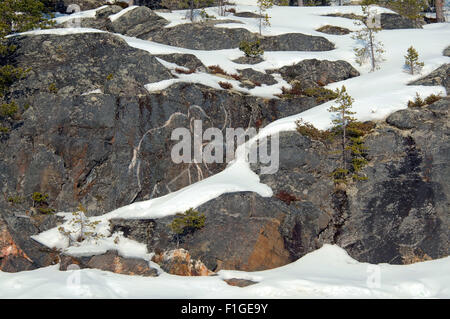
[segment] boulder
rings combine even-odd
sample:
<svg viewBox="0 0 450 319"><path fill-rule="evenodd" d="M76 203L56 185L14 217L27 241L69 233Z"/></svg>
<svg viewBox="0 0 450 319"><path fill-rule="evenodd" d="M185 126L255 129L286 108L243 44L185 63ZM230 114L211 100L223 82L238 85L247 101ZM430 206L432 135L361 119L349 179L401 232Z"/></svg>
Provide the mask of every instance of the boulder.
<svg viewBox="0 0 450 319"><path fill-rule="evenodd" d="M196 56L192 54L188 54L174 53L175 54L171 54L157 55L157 57L171 63L174 63L180 66L185 67L191 70L197 70L201 72L207 72L206 68L203 64Z"/></svg>
<svg viewBox="0 0 450 319"><path fill-rule="evenodd" d="M358 71L354 68L348 62L340 60L338 61L332 61L312 59L307 59L293 65L285 66L277 70L270 70L271 73L280 73L287 82L298 81L302 83L314 82L316 85L321 86L355 77L360 75Z"/></svg>
<svg viewBox="0 0 450 319"><path fill-rule="evenodd" d="M229 285L232 286L241 287L241 288L253 285L259 283L251 280L250 280L235 278L230 278L232 279L227 279L223 280Z"/></svg>
<svg viewBox="0 0 450 319"><path fill-rule="evenodd" d="M237 17L248 18L262 18L262 16L258 14L251 12L237 12L233 15Z"/></svg>
<svg viewBox="0 0 450 319"><path fill-rule="evenodd" d="M450 46L449 46L443 51L443 55L446 56L450 57Z"/></svg>
<svg viewBox="0 0 450 319"><path fill-rule="evenodd" d="M145 36L139 36L140 38L148 40L173 46L197 50L216 50L238 48L241 41L255 41L260 36L242 28L221 28L199 23L190 23L167 28L159 29ZM293 33L261 38L261 48L267 51L328 51L334 49L334 44L322 37L304 35L299 33Z"/></svg>
<svg viewBox="0 0 450 319"><path fill-rule="evenodd" d="M322 27L316 30L316 31L328 34L335 35L345 35L350 33L351 32L349 29L341 27L329 25L326 25Z"/></svg>
<svg viewBox="0 0 450 319"><path fill-rule="evenodd" d="M54 215L36 216L29 216L25 214L25 207L14 207L15 212L23 210L23 215L18 215L18 213L7 213L9 210L8 204L0 204L0 271L9 272L16 272L30 270L55 264L58 262L59 252L48 249L44 246L34 241L30 237L51 228L56 227L57 223L57 219Z"/></svg>
<svg viewBox="0 0 450 319"><path fill-rule="evenodd" d="M250 57L244 56L234 60L232 61L239 64L257 64L262 62L265 60L261 57Z"/></svg>
<svg viewBox="0 0 450 319"><path fill-rule="evenodd" d="M399 29L410 29L417 28L417 23L410 19L397 14L391 13L381 13L381 25L382 29L386 30Z"/></svg>
<svg viewBox="0 0 450 319"><path fill-rule="evenodd" d="M163 27L169 23L168 21L156 14L150 9L144 6L139 6L129 11L117 18L112 21L110 29L113 32L120 33L128 36L142 38L147 38L151 34L156 31L162 30Z"/></svg>
<svg viewBox="0 0 450 319"><path fill-rule="evenodd" d="M240 76L241 76L242 80L248 80L254 83L255 84L260 84L273 85L277 83L277 81L269 74L264 73L256 71L250 68L246 68L238 71Z"/></svg>
<svg viewBox="0 0 450 319"><path fill-rule="evenodd" d="M266 51L329 51L335 49L335 45L324 37L306 35L299 33L289 33L276 36L264 37L261 42L261 48Z"/></svg>
<svg viewBox="0 0 450 319"><path fill-rule="evenodd" d="M419 122L419 119L420 111L409 109L404 109L406 110L401 110L394 113L387 117L386 121L387 123L400 129L411 129L417 126Z"/></svg>
<svg viewBox="0 0 450 319"><path fill-rule="evenodd" d="M155 262L160 265L161 269L168 273L173 275L186 276L208 276L213 274L200 260L196 260L192 259L188 251L181 249L174 249L174 250L163 252L165 253L156 254L151 260Z"/></svg>
<svg viewBox="0 0 450 319"><path fill-rule="evenodd" d="M157 269L151 267L148 261L142 259L136 258L123 257L118 254L117 251L109 251L104 254L87 257L74 257L66 255L61 255L60 266L60 270L65 271L69 270L90 268L91 269L97 269L125 275L133 275L149 277L155 277L159 275Z"/></svg>
<svg viewBox="0 0 450 319"><path fill-rule="evenodd" d="M441 66L432 72L428 75L410 83L408 84L410 85L414 85L435 86L442 86L446 88L447 94L450 94L450 63L448 63Z"/></svg>
<svg viewBox="0 0 450 319"><path fill-rule="evenodd" d="M97 10L95 16L96 19L105 19L111 15L115 14L121 11L122 9L122 7L117 5L110 5L105 8Z"/></svg>

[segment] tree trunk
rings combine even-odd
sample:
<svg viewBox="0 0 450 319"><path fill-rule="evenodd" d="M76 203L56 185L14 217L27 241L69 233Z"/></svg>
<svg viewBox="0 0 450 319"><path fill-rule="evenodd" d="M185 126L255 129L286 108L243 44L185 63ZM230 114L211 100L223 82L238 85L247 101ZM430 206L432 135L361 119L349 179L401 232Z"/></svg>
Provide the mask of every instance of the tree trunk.
<svg viewBox="0 0 450 319"><path fill-rule="evenodd" d="M345 117L345 111L343 108L342 112L343 128L342 151L342 162L344 170L346 170L346 155L345 151L346 145L346 125L347 125Z"/></svg>
<svg viewBox="0 0 450 319"><path fill-rule="evenodd" d="M373 39L373 35L371 30L369 30L370 41L371 57L372 67L372 71L375 71L376 66L375 63L375 56Z"/></svg>
<svg viewBox="0 0 450 319"><path fill-rule="evenodd" d="M445 22L444 11L444 0L436 0L435 3L436 14L436 18L437 22Z"/></svg>
<svg viewBox="0 0 450 319"><path fill-rule="evenodd" d="M298 0L298 6L304 6L303 0Z"/></svg>

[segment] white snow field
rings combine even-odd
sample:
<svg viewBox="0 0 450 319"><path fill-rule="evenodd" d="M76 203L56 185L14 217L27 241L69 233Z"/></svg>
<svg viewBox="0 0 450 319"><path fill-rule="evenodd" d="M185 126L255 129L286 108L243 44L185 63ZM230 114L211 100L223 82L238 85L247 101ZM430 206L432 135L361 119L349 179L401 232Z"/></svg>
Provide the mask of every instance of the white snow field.
<svg viewBox="0 0 450 319"><path fill-rule="evenodd" d="M0 297L41 297L44 289L48 298L68 297L157 298L247 298L307 298L311 297L394 298L450 298L450 258L400 266L363 264L351 259L343 250L335 246L326 246L289 265L268 271L250 273L221 270L218 277L199 278L174 276L163 273L157 278L132 277L94 270L82 270L76 273L82 277L82 284L75 289L68 282L73 274L59 271L57 266L14 274L0 273ZM198 57L206 66L219 65L228 73L235 73L237 69L252 68L262 72L312 58L323 60L344 60L350 63L361 73L359 77L328 85L331 90L346 85L348 93L355 99L353 110L359 120L381 120L393 112L407 107L406 103L418 93L423 97L432 93L446 95L444 87L406 86L410 82L429 73L441 65L450 62L450 58L442 55L442 51L450 44L450 23L427 25L423 29L385 30L378 33L377 38L383 42L386 53L378 71L370 72L368 65L360 66L355 63L353 49L359 45L350 35L337 36L320 33L316 29L328 24L358 30L351 19L322 16L335 12L362 14L359 6L338 7L274 7L268 11L272 25L264 29L265 36L297 32L325 37L336 45L336 49L328 52L264 52L264 61L256 65L237 64L231 61L244 55L239 49L208 51L184 49L120 35L130 46L148 51L152 54L189 53ZM125 238L120 234L109 234L108 220L112 218L147 219L168 216L202 204L227 192L252 191L264 196L272 196L272 190L267 185L261 184L258 175L251 171L246 158L239 151L235 160L222 172L164 196L122 207L102 216L90 218L100 221L96 231L106 236L96 243L84 242L77 246L69 247L68 240L55 227L32 238L49 247L61 249L75 256L100 254L116 248L122 256L139 257L149 260L151 256L145 246ZM322 129L330 127L331 117L327 110L334 102L331 101L296 115L278 120L263 128L251 143L264 136L295 129L295 121L301 118ZM220 89L219 83L223 78L209 74L197 72L189 75L177 74L179 78L146 85L148 91L160 91L179 81L198 83ZM415 47L425 65L420 75L411 76L404 71L404 56L411 45ZM242 23L220 24L225 28L246 28L255 33L258 29L258 20L233 16L219 17L216 8L207 8L207 13L221 19L233 19ZM281 92L281 87L288 84L278 76L279 84L239 90L257 96L270 97ZM104 32L94 29L72 28L32 31L27 34L65 34L87 32ZM222 279L232 277L252 279L260 283L244 288L229 287ZM169 13L157 13L171 22L169 27L188 22L185 18L187 12L182 10ZM235 10L258 12L253 0L239 0ZM92 17L94 10L78 13L78 17ZM69 227L70 213L59 213L67 219L63 227ZM177 65L160 60L167 68L174 70ZM59 22L69 21L65 16L57 18ZM121 239L117 245L114 240L118 235ZM377 277L374 284L366 280ZM391 12L386 9L376 8L381 12Z"/></svg>
<svg viewBox="0 0 450 319"><path fill-rule="evenodd" d="M227 299L240 298L448 298L450 294L450 257L408 265L397 266L385 264L374 265L359 263L347 255L346 251L336 246L326 245L321 248L288 265L271 270L248 273L237 271L219 271L218 276L200 277L183 277L162 273L158 278L121 275L93 269L59 271L57 265L30 271L12 274L0 272L0 298L166 298L170 299L221 298ZM244 288L230 286L222 280L236 278L251 280L258 283Z"/></svg>

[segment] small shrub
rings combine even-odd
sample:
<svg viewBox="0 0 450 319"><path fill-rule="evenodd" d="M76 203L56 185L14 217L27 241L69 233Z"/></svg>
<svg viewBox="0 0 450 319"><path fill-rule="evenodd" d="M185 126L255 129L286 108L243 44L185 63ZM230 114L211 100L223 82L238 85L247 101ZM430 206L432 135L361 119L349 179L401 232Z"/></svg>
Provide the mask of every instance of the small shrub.
<svg viewBox="0 0 450 319"><path fill-rule="evenodd" d="M183 213L176 214L176 216L168 226L171 230L176 236L177 240L177 246L179 243L180 236L186 235L202 228L205 226L206 216L196 211L192 208L191 208Z"/></svg>
<svg viewBox="0 0 450 319"><path fill-rule="evenodd" d="M237 81L240 81L241 80L241 76L237 74L230 74L232 75L228 75Z"/></svg>
<svg viewBox="0 0 450 319"><path fill-rule="evenodd" d="M432 94L426 98L424 99L426 100L424 100L427 105L430 105L442 99L442 96L433 94Z"/></svg>
<svg viewBox="0 0 450 319"><path fill-rule="evenodd" d="M226 71L225 71L218 65L212 65L214 66L209 66L208 68L211 73L216 74L228 75Z"/></svg>
<svg viewBox="0 0 450 319"><path fill-rule="evenodd" d="M114 77L115 76L111 73L107 75L106 78L107 81L111 81Z"/></svg>
<svg viewBox="0 0 450 319"><path fill-rule="evenodd" d="M263 49L261 47L261 41L258 39L254 41L245 41L245 40L240 42L239 49L240 50L244 53L246 57L261 57L264 53Z"/></svg>
<svg viewBox="0 0 450 319"><path fill-rule="evenodd" d="M37 205L46 204L48 199L48 194L43 194L38 192L34 192L32 195L32 199L34 204L39 204Z"/></svg>
<svg viewBox="0 0 450 319"><path fill-rule="evenodd" d="M38 211L43 214L51 214L55 212L55 210L51 208L47 207L43 208L45 207L40 207L39 209L38 207Z"/></svg>
<svg viewBox="0 0 450 319"><path fill-rule="evenodd" d="M442 96L433 94L430 95L424 99L423 100L417 92L416 95L413 101L408 101L408 104L407 104L409 108L415 108L422 107L428 105L430 105L442 99Z"/></svg>
<svg viewBox="0 0 450 319"><path fill-rule="evenodd" d="M9 196L8 198L8 202L14 205L19 204L21 204L23 202L23 198L21 196L15 195L17 196Z"/></svg>
<svg viewBox="0 0 450 319"><path fill-rule="evenodd" d="M4 95L5 93L14 82L21 79L25 77L29 70L25 70L21 68L17 68L11 65L0 66L0 96Z"/></svg>
<svg viewBox="0 0 450 319"><path fill-rule="evenodd" d="M291 84L291 88L282 87L282 94L278 97L285 98L292 98L302 96L312 97L315 98L317 103L324 103L337 98L338 94L334 91L321 87L311 87L303 88L299 81L293 81Z"/></svg>
<svg viewBox="0 0 450 319"><path fill-rule="evenodd" d="M336 99L339 95L334 91L321 87L309 87L311 88L306 88L304 91L304 95L311 97L314 97L318 103L324 103L328 101Z"/></svg>
<svg viewBox="0 0 450 319"><path fill-rule="evenodd" d="M284 202L288 205L289 205L294 201L298 201L301 199L293 195L288 193L288 192L281 190L283 191L278 192L276 196L275 197Z"/></svg>
<svg viewBox="0 0 450 319"><path fill-rule="evenodd" d="M51 83L48 87L49 92L55 94L59 93L58 92L58 89L55 83Z"/></svg>
<svg viewBox="0 0 450 319"><path fill-rule="evenodd" d="M100 221L90 221L88 217L86 217L87 210L80 204L77 211L72 213L72 217L69 222L69 226L71 226L71 229L67 229L61 226L58 229L59 232L68 238L69 242L69 246L71 246L76 242L80 243L87 240L88 241L94 240L95 242L99 239L105 236L97 232L97 227Z"/></svg>
<svg viewBox="0 0 450 319"><path fill-rule="evenodd" d="M17 103L13 101L14 102L8 103L4 103L0 105L0 118L5 118L10 117L8 118L13 118L14 116L18 111L18 107Z"/></svg>
<svg viewBox="0 0 450 319"><path fill-rule="evenodd" d="M325 131L315 128L311 123L307 122L302 119L301 119L297 121L296 120L297 132L302 135L310 137L311 139L316 140L322 141L330 139L333 135L331 131L325 130Z"/></svg>
<svg viewBox="0 0 450 319"><path fill-rule="evenodd" d="M10 132L10 129L7 127L1 126L0 124L0 134L6 134Z"/></svg>
<svg viewBox="0 0 450 319"><path fill-rule="evenodd" d="M175 71L176 73L181 74L191 74L195 73L195 69L191 69L187 70L182 68L176 68Z"/></svg>
<svg viewBox="0 0 450 319"><path fill-rule="evenodd" d="M215 19L216 17L212 15L210 15L204 10L206 9L202 9L200 12L200 16L204 19L206 20L207 19Z"/></svg>
<svg viewBox="0 0 450 319"><path fill-rule="evenodd" d="M224 89L228 89L226 90L232 89L232 87L233 87L231 83L227 82L218 82L219 86Z"/></svg>

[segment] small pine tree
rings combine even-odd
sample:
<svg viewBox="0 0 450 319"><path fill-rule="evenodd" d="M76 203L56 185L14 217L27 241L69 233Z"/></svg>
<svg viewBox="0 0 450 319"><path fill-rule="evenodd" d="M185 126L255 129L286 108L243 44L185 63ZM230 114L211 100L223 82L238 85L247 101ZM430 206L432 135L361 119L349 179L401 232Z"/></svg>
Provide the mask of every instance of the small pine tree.
<svg viewBox="0 0 450 319"><path fill-rule="evenodd" d="M105 236L96 231L100 221L90 221L86 214L87 212L85 208L80 204L77 211L72 213L72 217L68 224L71 228L67 229L62 226L61 225L58 229L59 232L68 238L69 242L69 247L76 243L80 243L84 241L88 241L92 240L96 241Z"/></svg>
<svg viewBox="0 0 450 319"><path fill-rule="evenodd" d="M362 27L362 29L358 31L353 35L353 39L360 40L363 44L363 48L355 48L354 50L356 57L356 62L362 66L369 58L371 62L371 72L375 71L379 67L378 63L384 60L382 56L384 52L383 44L375 38L376 33L381 30L381 26L377 22L377 16L372 13L371 9L371 5L362 5L363 15L363 19L355 22L355 24Z"/></svg>
<svg viewBox="0 0 450 319"><path fill-rule="evenodd" d="M419 71L423 68L424 64L423 62L419 62L419 55L417 51L415 50L413 46L411 46L407 51L407 55L405 55L405 64L409 70L412 76L416 72L421 72Z"/></svg>
<svg viewBox="0 0 450 319"><path fill-rule="evenodd" d="M246 58L247 57L259 57L263 55L265 50L261 49L261 41L258 39L254 41L245 41L245 40L240 42L239 49L240 50L245 53Z"/></svg>
<svg viewBox="0 0 450 319"><path fill-rule="evenodd" d="M347 137L347 126L352 122L357 121L352 115L356 113L351 111L351 109L354 100L347 92L345 86L342 86L341 90L337 89L336 92L338 96L336 100L338 106L332 106L327 110L331 113L335 113L336 117L331 121L334 125L335 129L342 131L341 140L341 162L342 166L335 173L335 177L341 180L343 176L347 175L349 171L347 168L347 160L346 155L349 144Z"/></svg>
<svg viewBox="0 0 450 319"><path fill-rule="evenodd" d="M206 216L203 214L201 214L197 211L193 211L195 209L191 208L183 213L178 213L169 226L172 232L176 235L177 243L178 248L180 236L184 234L190 233L195 231L195 230L203 228L205 224Z"/></svg>
<svg viewBox="0 0 450 319"><path fill-rule="evenodd" d="M427 6L427 0L394 0L390 2L390 7L395 11L401 15L414 21L416 26L418 27L420 26L419 19L421 18L421 14Z"/></svg>
<svg viewBox="0 0 450 319"><path fill-rule="evenodd" d="M259 32L261 36L262 34L262 30L263 26L270 26L270 18L268 14L265 11L270 8L274 6L274 0L258 0L257 3L259 10L260 17L259 20Z"/></svg>

